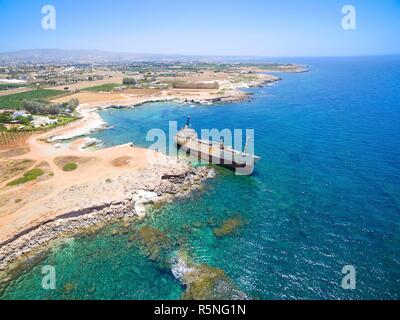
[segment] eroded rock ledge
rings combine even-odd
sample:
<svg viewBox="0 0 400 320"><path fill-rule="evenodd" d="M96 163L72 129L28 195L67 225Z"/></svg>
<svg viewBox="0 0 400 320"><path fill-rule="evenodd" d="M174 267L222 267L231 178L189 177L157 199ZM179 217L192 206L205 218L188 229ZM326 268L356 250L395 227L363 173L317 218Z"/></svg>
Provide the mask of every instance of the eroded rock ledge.
<svg viewBox="0 0 400 320"><path fill-rule="evenodd" d="M80 233L96 225L102 225L119 218L141 217L145 216L145 206L152 203L169 202L174 199L186 197L194 190L200 188L203 181L214 176L212 169L205 167L194 168L182 161L177 164L151 167L139 171L116 176L105 181L71 187L65 190L47 203L47 209L52 208L53 202L68 198L70 205L68 210L53 211L51 215L45 214L43 220L33 222L15 233L0 244L0 270L5 270L9 265L28 253L36 251L62 236Z"/></svg>

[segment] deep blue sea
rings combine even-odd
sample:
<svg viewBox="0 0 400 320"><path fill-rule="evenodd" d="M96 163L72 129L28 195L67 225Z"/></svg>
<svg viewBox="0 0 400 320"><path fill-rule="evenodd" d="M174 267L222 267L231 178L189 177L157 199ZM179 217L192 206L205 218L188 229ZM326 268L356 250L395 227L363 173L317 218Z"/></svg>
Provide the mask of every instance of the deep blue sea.
<svg viewBox="0 0 400 320"><path fill-rule="evenodd" d="M279 74L283 79L273 86L251 89L252 101L227 104L189 106L170 102L148 104L132 109L106 109L100 114L113 128L92 135L108 146L130 142L143 146L149 145L145 138L148 130L154 128L168 129L168 120L176 120L183 126L186 115L191 114L193 127L198 130L205 128L255 128L255 153L262 157L253 176L237 176L229 170L218 169L217 179L208 182L204 189L189 199L152 210L144 221L132 225L130 231L115 233L123 227L117 224L105 228L94 234L69 239L36 265L29 268L9 285L1 298L148 299L179 299L186 288L172 275L167 259L160 260L150 259L145 249L129 243L129 233L144 226L156 228L173 240L174 245L166 255L174 255L173 251L184 250L194 262L222 269L237 287L253 299L400 299L400 56L381 57L292 59L291 62L310 65L311 72L296 74ZM232 233L222 237L216 237L212 228L237 215L247 222ZM55 265L57 272L57 290L44 291L41 287L42 265ZM341 288L342 267L351 264L356 270L356 287L353 291Z"/></svg>

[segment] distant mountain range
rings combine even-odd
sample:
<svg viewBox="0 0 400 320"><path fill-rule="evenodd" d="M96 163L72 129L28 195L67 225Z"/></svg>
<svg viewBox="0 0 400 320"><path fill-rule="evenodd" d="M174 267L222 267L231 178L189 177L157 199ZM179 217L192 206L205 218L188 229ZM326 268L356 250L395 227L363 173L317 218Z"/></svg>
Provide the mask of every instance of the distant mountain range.
<svg viewBox="0 0 400 320"><path fill-rule="evenodd" d="M0 64L45 63L80 63L84 64L133 62L169 62L176 61L187 62L191 61L210 62L231 62L254 61L266 60L266 58L254 57L235 57L213 56L187 55L178 55L145 54L114 52L109 52L98 50L75 50L53 49L34 49L32 50L23 50L12 52L0 53Z"/></svg>

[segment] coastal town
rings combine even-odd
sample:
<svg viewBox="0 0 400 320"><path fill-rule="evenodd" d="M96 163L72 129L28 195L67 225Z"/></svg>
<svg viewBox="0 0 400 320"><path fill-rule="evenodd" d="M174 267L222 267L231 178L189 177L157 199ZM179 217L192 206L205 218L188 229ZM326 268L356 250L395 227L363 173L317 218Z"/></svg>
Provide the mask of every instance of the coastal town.
<svg viewBox="0 0 400 320"><path fill-rule="evenodd" d="M181 104L200 104L211 107L215 103L239 101L252 98L242 89L270 85L281 79L272 72L305 72L306 67L294 65L219 64L209 63L142 63L102 65L62 64L41 65L31 64L1 66L0 71L0 267L6 280L10 275L7 270L29 257L34 257L41 250L63 235L76 233L77 231L101 226L114 219L128 219L134 217L143 217L149 204L160 203L187 196L194 190L201 188L203 181L214 177L216 172L210 167L193 167L181 158L171 162L171 156L155 153L151 157L157 161L149 161L148 151L130 144L107 148L100 148L100 142L87 136L96 131L106 129L107 125L96 111L111 107L123 107L132 108L150 102L176 101Z"/></svg>
<svg viewBox="0 0 400 320"><path fill-rule="evenodd" d="M263 85L277 81L279 77L267 74L265 72L301 72L306 70L304 66L271 64L267 65L244 64L178 63L147 63L143 62L118 65L113 64L100 66L88 64L64 65L49 65L37 64L7 65L0 67L0 129L2 138L7 133L29 132L53 128L64 125L77 119L79 115L76 111L77 105L104 106L108 105L119 106L131 106L140 102L176 100L182 103L187 102L208 104L218 102L246 99L248 96L237 89Z"/></svg>

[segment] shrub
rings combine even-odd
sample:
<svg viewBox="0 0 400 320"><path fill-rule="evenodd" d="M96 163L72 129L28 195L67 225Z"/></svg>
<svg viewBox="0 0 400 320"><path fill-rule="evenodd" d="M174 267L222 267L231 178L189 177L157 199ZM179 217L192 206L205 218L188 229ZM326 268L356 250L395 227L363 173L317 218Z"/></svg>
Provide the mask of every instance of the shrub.
<svg viewBox="0 0 400 320"><path fill-rule="evenodd" d="M72 171L77 169L78 167L79 166L75 163L71 162L72 163L68 163L63 166L63 170L69 172L67 171Z"/></svg>
<svg viewBox="0 0 400 320"><path fill-rule="evenodd" d="M29 181L32 181L36 179L44 174L44 172L42 169L36 168L25 173L23 176L8 183L7 186L13 186L25 183Z"/></svg>

